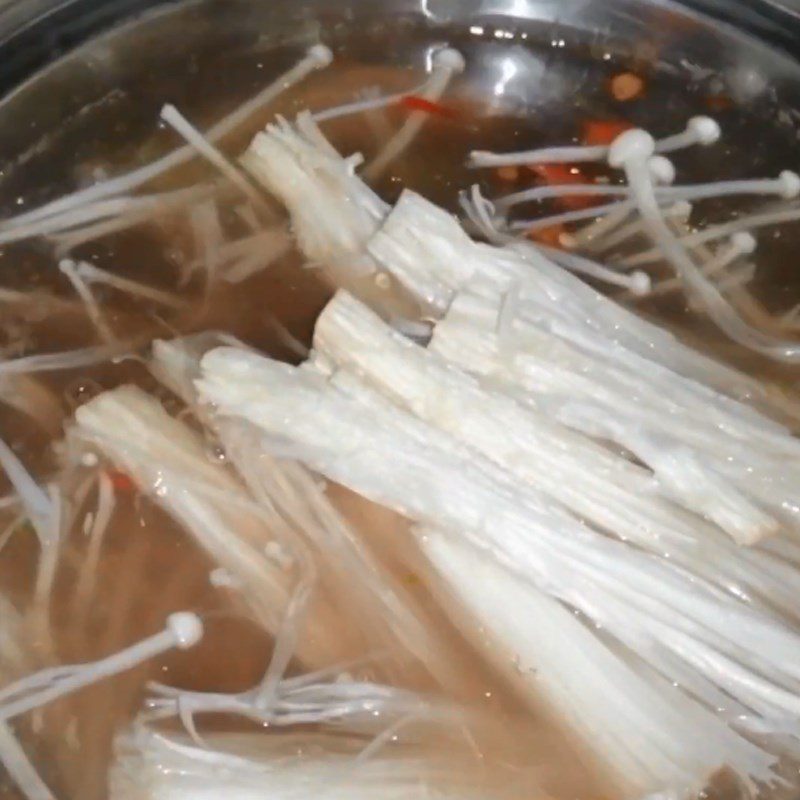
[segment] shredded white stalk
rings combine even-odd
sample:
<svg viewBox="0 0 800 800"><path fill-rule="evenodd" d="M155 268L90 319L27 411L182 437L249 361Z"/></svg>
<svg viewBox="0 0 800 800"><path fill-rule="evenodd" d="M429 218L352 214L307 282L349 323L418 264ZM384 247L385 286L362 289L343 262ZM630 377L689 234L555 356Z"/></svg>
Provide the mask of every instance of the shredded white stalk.
<svg viewBox="0 0 800 800"><path fill-rule="evenodd" d="M272 692L265 697L261 684L242 692L231 694L182 690L156 684L150 686L152 695L146 702L145 718L150 722L175 717L185 722L200 714L232 714L266 725L282 727L339 723L346 720L370 723L377 717L414 715L420 718L431 717L444 712L428 700L398 688L344 679L335 674L332 680L323 680L313 675L279 679Z"/></svg>
<svg viewBox="0 0 800 800"><path fill-rule="evenodd" d="M86 282L78 272L76 262L66 259L59 262L59 269L67 278L86 307L87 313L99 336L107 344L112 344L117 341L106 320L104 314Z"/></svg>
<svg viewBox="0 0 800 800"><path fill-rule="evenodd" d="M605 239L615 234L618 230L622 230L636 224L636 220L631 223L627 222L632 215L632 209L624 209L601 218L569 234L567 244L571 250L582 248L591 250L597 245L601 246Z"/></svg>
<svg viewBox="0 0 800 800"><path fill-rule="evenodd" d="M402 653L410 654L447 685L456 686L456 677L427 628L420 620L405 592L383 566L378 563L361 541L358 534L333 506L315 479L298 464L271 458L263 449L259 436L249 426L229 421L217 421L216 430L228 459L242 477L256 500L264 507L272 508L318 552L326 567L321 576L323 582L332 575L331 595L336 596L341 606L360 616L360 627L371 630L370 642L384 642L387 654L399 642ZM205 336L170 342L157 342L154 348L153 373L192 406L198 402L193 382L200 374L200 358L208 350L223 343L219 337Z"/></svg>
<svg viewBox="0 0 800 800"><path fill-rule="evenodd" d="M519 204L541 201L568 196L615 196L626 198L629 194L629 187L598 184L574 184L560 185L552 185L538 186L494 198L493 202L498 211L505 211Z"/></svg>
<svg viewBox="0 0 800 800"><path fill-rule="evenodd" d="M192 145L187 145L171 152L155 161L131 172L86 188L3 222L1 227L9 230L17 226L38 221L65 210L81 207L91 202L131 192L146 183L191 160L198 153ZM238 128L279 95L318 69L328 66L332 61L333 55L329 48L319 43L310 47L305 57L263 90L211 127L203 136L212 143L223 138Z"/></svg>
<svg viewBox="0 0 800 800"><path fill-rule="evenodd" d="M610 232L608 236L596 237L588 243L590 248L603 252L610 250L628 242L633 238L643 234L643 224L641 218L636 214L635 218L629 222ZM692 205L684 200L663 209L664 216L675 226L688 223L692 210ZM577 243L587 240L578 239L580 233L573 235Z"/></svg>
<svg viewBox="0 0 800 800"><path fill-rule="evenodd" d="M364 179L370 182L377 180L386 170L411 144L430 117L428 112L420 110L412 112L399 131L387 142L376 156L365 168L363 172ZM424 99L433 102L438 101L446 91L453 77L463 71L465 64L463 56L457 50L446 48L434 53L431 62L431 76L418 94Z"/></svg>
<svg viewBox="0 0 800 800"><path fill-rule="evenodd" d="M160 116L166 122L207 160L211 164L215 167L257 208L263 211L269 212L270 208L263 197L240 171L235 167L233 163L181 114L174 106L167 104L162 108Z"/></svg>
<svg viewBox="0 0 800 800"><path fill-rule="evenodd" d="M266 269L289 252L294 244L291 233L284 224L274 228L262 231L250 237L223 245L219 251L220 259L230 263L222 269L222 279L229 283L239 283Z"/></svg>
<svg viewBox="0 0 800 800"><path fill-rule="evenodd" d="M300 800L311 797L328 800L483 800L490 796L503 800L507 793L501 788L487 787L479 772L432 754L433 744L400 735L379 753L359 760L357 749L362 739L344 729L321 733L301 732L271 736L263 733L231 734L211 733L203 737L202 747L190 737L159 733L139 727L117 742L117 761L110 774L110 800L140 800L144 794L150 800L210 800L224 796L242 800L267 796L276 800Z"/></svg>
<svg viewBox="0 0 800 800"><path fill-rule="evenodd" d="M212 284L217 276L217 269L221 260L220 252L225 238L219 216L219 210L214 200L207 200L192 207L189 212L188 219L193 238L194 252L196 261L188 266L188 270L182 277L183 282L187 281L195 267L201 267L205 272L207 279L207 285Z"/></svg>
<svg viewBox="0 0 800 800"><path fill-rule="evenodd" d="M608 146L575 146L553 147L510 153L494 153L486 151L472 151L469 155L467 166L471 168L490 168L506 166L525 166L535 164L570 163L590 163L603 161L607 157L608 151Z"/></svg>
<svg viewBox="0 0 800 800"><path fill-rule="evenodd" d="M43 550L55 546L58 540L57 514L51 497L48 491L39 486L10 447L0 438L0 464L18 495L37 533Z"/></svg>
<svg viewBox="0 0 800 800"><path fill-rule="evenodd" d="M746 323L715 286L700 271L687 250L665 222L656 200L648 167L648 160L652 155L655 146L652 138L642 130L628 131L616 141L612 147L609 158L611 165L624 168L648 233L690 291L697 297L711 318L731 339L748 348L774 359L792 362L800 361L800 344L778 339L752 327Z"/></svg>
<svg viewBox="0 0 800 800"><path fill-rule="evenodd" d="M354 370L390 397L426 421L451 434L547 494L601 530L611 532L660 556L667 552L669 560L741 597L741 588L761 598L792 613L794 592L800 587L800 574L788 575L760 552L746 553L721 536L720 532L671 504L650 476L632 463L564 427L536 409L526 409L488 384L485 388L433 352L415 346L389 328L356 299L340 291L319 318L315 333L315 350L335 364ZM740 516L731 521L731 529L737 533L748 518ZM761 514L749 530L761 530L765 523ZM686 491L697 491L694 484Z"/></svg>
<svg viewBox="0 0 800 800"><path fill-rule="evenodd" d="M482 151L472 151L467 165L472 168L483 168L513 165L523 165L557 163L584 163L601 162L609 158L610 146L596 145L598 146L575 146L546 148L516 153L499 154ZM708 146L719 140L721 132L718 123L707 117L696 117L690 120L685 131L659 141L656 145L656 152L661 153L673 152L696 145Z"/></svg>
<svg viewBox="0 0 800 800"><path fill-rule="evenodd" d="M796 198L800 192L800 177L794 172L784 170L778 178L712 182L707 184L660 187L655 188L655 194L659 201L667 200L696 202L703 199L742 195L774 195L789 200ZM492 200L498 210L505 211L520 204L568 196L616 196L629 199L631 193L629 186L620 186L596 184L569 184L563 185L540 186L519 191Z"/></svg>
<svg viewBox="0 0 800 800"><path fill-rule="evenodd" d="M282 187L293 187L282 196L291 213L301 249L314 261L369 264L371 269L384 268L437 316L447 308L457 290L476 280L487 290L502 295L515 280L521 283L523 311L559 319L559 336L572 340L596 354L626 358L634 356L742 399L797 417L797 408L764 388L760 383L680 343L673 335L621 307L561 269L532 246L520 243L500 249L472 242L451 216L408 190L387 216L386 206L375 207L367 187L352 174L336 198L348 197L346 205L330 196L332 214L308 213L327 186L319 179L312 181L309 169L274 180L274 191L280 195ZM262 149L257 168L269 173L290 160L284 150ZM489 237L501 238L493 227L491 204L486 201L474 203L478 223ZM332 163L328 156L311 147L304 163ZM319 220L338 220L344 212L346 225L321 226ZM284 126L283 130L295 144L299 137ZM667 177L666 165L659 163L658 172ZM342 230L354 231L343 239Z"/></svg>
<svg viewBox="0 0 800 800"><path fill-rule="evenodd" d="M426 82L403 92L387 95L368 97L358 100L312 113L312 117L315 122L320 123L343 117L386 108L397 104L410 95L420 95L430 85Z"/></svg>
<svg viewBox="0 0 800 800"><path fill-rule="evenodd" d="M0 724L0 759L10 778L28 800L56 800L55 796L37 773L7 722L3 721Z"/></svg>
<svg viewBox="0 0 800 800"><path fill-rule="evenodd" d="M627 214L634 208L631 200L624 200L609 204L564 212L530 219L512 221L508 226L510 230L515 232L524 231L535 231L562 224L568 224L589 219L593 219L610 215Z"/></svg>
<svg viewBox="0 0 800 800"><path fill-rule="evenodd" d="M640 297L649 295L652 290L651 280L648 274L639 270L633 271L629 274L621 273L588 258L554 248L537 245L538 249L545 255L556 263L576 273L585 275L607 284L624 288L628 290L635 296Z"/></svg>
<svg viewBox="0 0 800 800"><path fill-rule="evenodd" d="M38 236L50 236L56 238L62 249L74 247L82 243L116 231L132 227L163 213L171 213L196 199L216 191L216 187L210 184L201 184L190 188L136 197L127 197L103 199L61 212L27 224L10 227L7 231L0 225L0 243L10 243Z"/></svg>
<svg viewBox="0 0 800 800"><path fill-rule="evenodd" d="M75 597L76 607L80 610L85 608L91 597L95 586L103 543L114 512L115 504L114 488L110 477L102 472L98 477L96 510L92 518L90 527L87 532L88 544L75 587Z"/></svg>
<svg viewBox="0 0 800 800"><path fill-rule="evenodd" d="M274 434L273 420L282 414L284 436L291 430L299 446L302 442L309 462L333 479L349 483L358 481L358 489L379 502L384 501L404 509L411 515L432 513L425 503L440 502L437 492L442 480L453 481L455 462L448 468L442 461L443 479L432 482L438 458L457 458L459 479L471 484L488 470L501 485L508 482L482 461L471 467L462 461L466 456L453 446L452 441L394 409L390 409L362 384L353 381L345 374L335 376L335 386L356 394L355 404L337 391L327 390L318 376L274 363L251 354L221 349L206 356L203 363L206 376L199 384L201 391L208 399L218 403L223 412L241 414ZM513 496L526 498L527 525L538 526L542 513L551 520L536 536L548 538L559 528L562 534L558 539L562 556L566 555L572 534L566 534L574 523L532 490L524 489L514 482ZM446 521L468 529L478 522L474 517L467 524L465 515L474 513L461 505L471 497L470 506L476 514L481 490L464 486L464 495L459 491L459 502L442 509ZM514 535L502 545L491 525L479 523L480 536L489 536L501 552L511 545ZM305 438L310 426L323 420L327 435L313 443ZM616 546L602 537L595 540L586 532L580 539L585 547L592 541L597 548L616 550ZM394 454L391 462L380 468L372 461L379 460L390 437ZM333 455L333 442L353 425L352 430L343 438L351 443L344 452ZM639 566L654 577L659 569L654 562L645 559ZM412 456L411 452L426 444L433 448L429 457ZM221 380L223 374L236 379L237 386L223 390ZM732 604L727 613L749 616L749 610ZM358 445L365 436L375 443L368 452ZM416 464L417 475L405 471L409 466L406 456ZM626 558L638 561L638 557L623 548L618 553L628 552ZM303 424L295 425L302 413L310 416ZM271 392L264 392L262 380L274 387ZM584 565L588 567L589 548L583 555ZM411 480L415 489L401 494L404 489L411 489L406 480ZM402 433L413 436L413 441L397 436ZM502 527L504 516L500 514L496 523ZM738 636L742 631L730 630L731 635ZM242 386L242 374L249 376Z"/></svg>
<svg viewBox="0 0 800 800"><path fill-rule="evenodd" d="M76 665L66 665L45 669L17 681L0 689L0 720L5 722L80 689L123 672L173 649L190 649L202 638L203 629L200 617L190 612L179 612L170 615L164 630L99 661Z"/></svg>
<svg viewBox="0 0 800 800"><path fill-rule="evenodd" d="M734 482L743 497L749 497L770 512L774 521L770 528L753 530L754 538L779 529L778 520L791 519L791 498L797 474L785 457L798 446L796 439L750 409L636 357L626 361L599 358L586 346L574 347L527 319L516 321L514 355L510 358L492 330L499 303L463 293L456 298L445 320L436 326L431 346L440 354L471 372L490 376L529 403L561 420L567 406L579 399L587 407L591 407L599 425L608 416L631 431L638 431L671 443L672 448L693 450L710 467ZM688 508L694 508L694 503L687 497Z"/></svg>
<svg viewBox="0 0 800 800"><path fill-rule="evenodd" d="M333 266L360 275L373 273L374 265L363 254L364 244L377 229L388 211L388 206L355 175L355 164L318 146L316 135L313 142L283 119L268 127L265 132L258 134L242 158L242 164L249 173L286 206L292 216L294 231L301 249L312 262Z"/></svg>
<svg viewBox="0 0 800 800"><path fill-rule="evenodd" d="M551 303L549 314L568 322L559 335L569 337L583 330L582 345L607 356L610 351L622 356L627 350L686 376L722 389L737 396L762 400L767 399L760 383L683 345L671 334L621 307L558 267L531 245L497 248L472 242L451 216L414 193L406 190L379 230L369 241L366 248L373 260L390 272L417 297L440 314L451 302L456 291L471 281L478 281L488 290L502 292L514 281L520 281L523 288L523 305L532 301L540 314L543 303Z"/></svg>
<svg viewBox="0 0 800 800"><path fill-rule="evenodd" d="M54 796L34 767L21 745L10 724L3 720L0 724L0 762L5 769L10 779L28 800L55 800ZM0 647L2 651L1 667L4 679L8 680L30 669L30 656L28 639L21 614L4 596L0 596Z"/></svg>
<svg viewBox="0 0 800 800"><path fill-rule="evenodd" d="M223 414L246 419L272 436L289 437L308 463L328 477L409 516L436 526L459 530L493 557L544 591L576 606L674 681L672 666L651 653L665 647L680 661L684 656L665 632L673 628L746 665L749 672L771 674L775 683L792 692L800 672L782 659L797 646L795 633L768 614L746 607L721 592L623 544L591 531L536 492L444 435L403 413L345 371L335 373L329 384L322 375L276 363L251 354L222 348L205 356L199 392ZM767 780L766 762L756 750L742 773ZM621 611L630 602L640 611L634 619ZM756 652L750 652L755 640L763 642ZM770 712L779 718L782 709L773 708ZM697 676L711 679L704 669ZM659 625L648 624L651 615Z"/></svg>
<svg viewBox="0 0 800 800"><path fill-rule="evenodd" d="M73 273L87 284L99 284L109 286L125 293L142 298L167 307L177 309L184 307L186 303L173 293L157 289L146 284L116 275L101 269L85 261L74 263Z"/></svg>
<svg viewBox="0 0 800 800"><path fill-rule="evenodd" d="M548 704L558 720L600 760L600 768L610 772L614 787L621 797L637 797L670 786L681 798L701 791L713 771L732 760L732 750L740 751L742 743L732 743L730 734L709 712L689 700L667 682L654 678L648 679L598 639L572 612L496 564L480 551L438 530L424 529L418 534L424 550L446 583L475 618L465 631L523 695ZM701 743L696 733L704 731Z"/></svg>
<svg viewBox="0 0 800 800"><path fill-rule="evenodd" d="M113 360L121 360L130 356L136 345L131 342L118 341L113 344L94 346L56 353L39 354L7 360L0 360L0 378L11 375L76 369L91 365Z"/></svg>
<svg viewBox="0 0 800 800"><path fill-rule="evenodd" d="M751 255L755 252L757 245L755 238L749 233L741 233L733 236L727 246L720 247L717 252L704 262L700 268L704 276L717 282L718 289L720 285L720 279L724 279L729 267L739 260L742 256ZM683 283L679 277L661 279L653 285L650 294L652 296L661 296L683 289Z"/></svg>
<svg viewBox="0 0 800 800"><path fill-rule="evenodd" d="M0 288L0 303L11 305L23 305L41 309L46 313L84 313L81 305L69 300L42 291L32 290L21 291L5 288Z"/></svg>
<svg viewBox="0 0 800 800"><path fill-rule="evenodd" d="M742 216L730 222L711 225L703 230L681 236L679 240L683 247L691 249L727 238L741 232L749 232L762 227L772 227L792 222L800 221L800 209L794 205L788 208L774 211ZM656 247L635 255L627 257L622 262L627 266L637 266L657 263L664 260L663 252Z"/></svg>
<svg viewBox="0 0 800 800"><path fill-rule="evenodd" d="M158 401L132 386L124 386L96 397L76 410L77 435L97 447L182 525L201 547L242 586L242 599L260 624L272 634L280 629L284 613L297 587L314 581L314 567L291 532L273 509L256 504L242 485L221 465L211 460L201 437L182 423L169 416ZM314 666L337 654L340 644L336 636L332 610L317 606L308 635L300 639L299 656ZM297 569L285 569L270 559L266 549L275 540L281 541L297 562Z"/></svg>
<svg viewBox="0 0 800 800"><path fill-rule="evenodd" d="M60 258L69 254L81 245L121 232L169 214L180 213L185 206L213 197L219 193L220 189L215 183L197 184L197 186L151 196L154 201L92 224L88 224L61 232L60 230L49 234L55 243L56 257ZM49 217L44 223L50 224Z"/></svg>

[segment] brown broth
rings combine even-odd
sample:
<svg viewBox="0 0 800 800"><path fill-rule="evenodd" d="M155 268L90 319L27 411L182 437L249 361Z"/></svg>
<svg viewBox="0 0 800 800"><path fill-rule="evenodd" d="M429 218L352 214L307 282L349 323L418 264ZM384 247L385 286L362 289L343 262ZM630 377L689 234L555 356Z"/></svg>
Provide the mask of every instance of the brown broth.
<svg viewBox="0 0 800 800"><path fill-rule="evenodd" d="M234 692L256 683L269 659L271 641L207 580L212 565L183 532L146 498L121 492L100 561L95 591L88 605L75 604L74 586L87 545L80 529L72 532L63 554L52 609L57 651L31 636L34 663L77 662L106 655L160 628L168 612L189 608L203 615L209 630L203 644L189 653L172 655L80 693L43 711L40 736L20 727L44 777L63 800L101 800L114 736L137 709L146 681L153 678L189 688ZM511 45L496 43L490 30L477 39L462 29L429 30L417 19L405 19L364 32L344 22L325 31L337 51L337 63L281 97L268 114L327 107L351 100L357 91L373 85L388 93L416 85L421 77L418 56L430 43L444 39L464 51L471 66L449 101L458 112L455 119L431 119L419 138L376 188L390 202L407 186L454 210L458 191L477 178L462 166L472 147L504 149L568 141L578 134L583 120L621 116L665 134L682 126L686 117L707 110L682 79L652 71L644 100L621 107L605 91L607 78L624 63L583 46L553 47L544 30L524 44L545 70L538 98L486 98L472 73ZM99 167L113 173L148 160L177 142L170 132L156 129L157 109L171 101L201 128L221 115L295 60L300 49L290 41L244 38L211 30L213 18L193 6L187 17L204 31L196 49L129 75L115 67L116 82L100 100L40 133L41 139L4 171L0 202L10 214L57 195ZM367 536L377 555L397 573L468 674L458 698L483 706L493 722L480 744L485 762L520 800L530 798L540 778L557 797L600 798L605 790L596 772L541 712L530 715L458 635L427 588L424 565L411 574L397 557L397 547L409 547L406 522L334 488L330 495ZM175 315L109 290L98 293L118 335L167 336L205 330L224 330L275 357L296 361L269 321L273 316L296 338L308 345L316 318L332 290L295 252L239 286L220 285L206 301L192 283L184 292L193 301L189 312ZM683 156L680 165L695 181L768 173L792 164L793 140L785 130L761 125L758 108L725 112L731 144L710 156ZM161 226L143 226L82 247L76 255L115 273L173 290L186 238L177 222ZM94 331L82 314L55 314L33 321L0 311L0 346L17 355L60 351L96 343ZM179 408L136 361L41 375L42 382L61 400L65 415L102 390L132 381ZM45 248L35 242L6 247L0 257L0 285L25 290L43 287L72 300L72 291ZM756 291L768 308L780 309L797 299L800 279L790 260L799 240L793 230L767 236ZM664 303L642 303L641 309L700 344L766 377L767 364L730 349L710 327L674 299ZM21 415L0 405L0 433L39 477L58 467L52 441ZM0 557L0 588L21 608L27 602L37 549L32 533L25 529L12 538ZM371 126L359 120L340 121L325 130L344 152L375 153L383 131L398 126L403 112L390 108ZM57 67L13 99L23 110L26 91L34 103L49 83L59 87ZM113 58L116 44L127 29L85 50L84 57ZM164 188L210 174L196 163L163 181ZM235 154L267 115L226 145ZM489 175L478 178L489 194L508 188ZM774 367L768 378L784 381L789 373ZM0 795L14 798L14 789L2 785ZM0 478L0 496L9 488ZM749 146L758 132L758 149Z"/></svg>

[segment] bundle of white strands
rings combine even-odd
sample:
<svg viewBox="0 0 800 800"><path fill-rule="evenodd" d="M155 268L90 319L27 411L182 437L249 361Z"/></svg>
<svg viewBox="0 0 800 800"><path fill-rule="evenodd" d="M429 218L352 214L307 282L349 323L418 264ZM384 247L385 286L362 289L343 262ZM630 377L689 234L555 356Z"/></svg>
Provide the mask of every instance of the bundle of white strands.
<svg viewBox="0 0 800 800"><path fill-rule="evenodd" d="M333 54L318 44L284 76L203 135L171 105L161 116L187 144L151 164L0 223L0 244L36 236L48 238L78 301L57 312L85 314L101 343L62 354L25 356L0 362L0 402L20 408L43 428L52 423L50 398L31 373L97 364L141 350L141 341L119 340L93 290L99 286L177 313L185 307L178 291L202 266L207 284L244 281L296 244L310 263L329 270L337 289L317 320L311 349L297 367L268 358L224 333L208 332L153 344L142 361L190 415L169 413L157 398L132 385L103 392L78 408L63 445L68 464L91 469L80 490L35 479L10 447L0 440L0 463L14 487L8 503L31 522L41 548L37 608L48 609L64 534L91 488L98 498L78 594L91 595L92 573L115 503L100 466L108 463L177 524L212 564L209 580L236 600L236 608L274 642L262 679L246 690L227 693L151 684L141 712L119 736L110 776L111 800L181 800L274 798L501 800L506 794L443 742L469 741L481 715L417 687L433 687L461 700L460 672L414 596L399 585L394 567L416 576L417 557L444 616L501 675L531 712L547 711L621 800L690 800L726 771L752 794L782 786L784 764L800 760L800 635L796 600L800 591L800 445L788 426L800 413L792 400L692 347L591 287L581 276L626 290L625 300L680 290L731 339L764 357L795 363L800 347L782 335L793 328L792 314L766 329L753 323L760 307L749 292L756 227L799 219L800 177L680 186L670 156L688 147L713 146L722 134L715 121L698 116L677 134L658 140L642 130L628 130L607 147L558 147L512 154L472 153L470 167L487 168L519 164L603 164L614 177L606 184L537 187L487 201L475 187L461 198L467 224L408 188L392 206L368 186L411 146L427 117L415 110L370 162L338 154L319 129L328 120L397 103L395 94L269 124L235 163L216 144L284 89L330 63ZM53 799L11 730L12 721L85 686L201 640L203 625L195 612L179 612L157 634L94 663L47 667L0 688L0 761L29 800ZM181 214L192 232L194 258L174 288L160 289L67 257L78 244L147 222L162 214ZM352 493L364 507L401 520L389 568L362 530L335 506L320 475ZM773 196L788 205L695 232L687 227L692 202L733 195ZM132 192L197 155L209 162L219 178L172 192L132 196ZM460 53L445 47L432 53L428 78L414 92L435 103L465 66ZM570 195L611 198L609 204L520 220L519 207ZM574 225L557 247L544 247L524 237L533 229ZM19 650L22 629L10 611L0 635ZM379 679L357 679L341 665L367 662ZM233 227L219 210L231 195L241 204ZM391 668L420 679L414 691L394 684Z"/></svg>

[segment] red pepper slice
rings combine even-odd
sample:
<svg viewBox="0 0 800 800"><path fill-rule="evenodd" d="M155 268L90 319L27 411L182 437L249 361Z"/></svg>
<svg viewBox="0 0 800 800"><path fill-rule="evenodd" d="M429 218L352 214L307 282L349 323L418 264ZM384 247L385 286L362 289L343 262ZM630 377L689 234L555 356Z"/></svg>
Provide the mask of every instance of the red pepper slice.
<svg viewBox="0 0 800 800"><path fill-rule="evenodd" d="M534 164L527 167L533 172L545 183L552 186L578 185L592 182L577 168L561 164ZM577 195L566 195L557 200L557 204L569 210L577 210L587 208L598 203L598 198L595 196Z"/></svg>
<svg viewBox="0 0 800 800"><path fill-rule="evenodd" d="M130 476L123 472L116 470L109 470L107 474L114 489L121 492L130 492L134 491L136 487L134 482Z"/></svg>
<svg viewBox="0 0 800 800"><path fill-rule="evenodd" d="M585 122L583 128L583 143L588 146L608 146L620 135L633 127L631 123L620 120L602 120L598 119Z"/></svg>
<svg viewBox="0 0 800 800"><path fill-rule="evenodd" d="M459 116L456 111L440 103L415 95L406 95L399 100L400 104L409 111L421 111L448 119L457 119Z"/></svg>

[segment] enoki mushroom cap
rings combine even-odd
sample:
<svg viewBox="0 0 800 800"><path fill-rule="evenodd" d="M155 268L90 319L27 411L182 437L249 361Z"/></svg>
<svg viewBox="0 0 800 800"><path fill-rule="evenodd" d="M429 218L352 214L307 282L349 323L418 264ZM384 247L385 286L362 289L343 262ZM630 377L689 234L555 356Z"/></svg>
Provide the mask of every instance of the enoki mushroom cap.
<svg viewBox="0 0 800 800"><path fill-rule="evenodd" d="M457 50L453 48L444 48L435 52L432 57L432 65L436 68L447 68L456 73L461 73L465 69L466 63L462 54Z"/></svg>
<svg viewBox="0 0 800 800"><path fill-rule="evenodd" d="M333 60L333 51L327 46L321 43L311 46L307 52L308 57L314 60L321 67L329 66Z"/></svg>
<svg viewBox="0 0 800 800"><path fill-rule="evenodd" d="M749 255L755 252L757 245L757 241L753 234L745 231L741 231L732 235L730 241L731 245L744 255Z"/></svg>
<svg viewBox="0 0 800 800"><path fill-rule="evenodd" d="M177 612L170 615L167 619L166 624L166 628L173 636L175 640L175 647L182 650L188 649L194 646L202 639L204 631L202 622L198 615L191 612Z"/></svg>
<svg viewBox="0 0 800 800"><path fill-rule="evenodd" d="M655 151L655 140L647 131L640 129L632 129L621 134L610 146L608 158L608 162L611 167L617 169L621 168L630 161L646 161L652 157Z"/></svg>
<svg viewBox="0 0 800 800"><path fill-rule="evenodd" d="M639 270L630 273L630 292L636 296L645 296L650 293L652 286L652 281L650 277L646 272Z"/></svg>
<svg viewBox="0 0 800 800"><path fill-rule="evenodd" d="M684 218L688 219L692 213L693 207L691 202L687 200L678 200L672 207L672 214L680 218Z"/></svg>
<svg viewBox="0 0 800 800"><path fill-rule="evenodd" d="M781 172L778 179L780 187L780 194L783 199L791 200L800 196L800 176L795 172L788 170Z"/></svg>
<svg viewBox="0 0 800 800"><path fill-rule="evenodd" d="M693 134L699 144L704 145L710 145L716 143L721 137L721 128L718 122L711 117L703 116L698 116L689 120L687 127L687 132Z"/></svg>
<svg viewBox="0 0 800 800"><path fill-rule="evenodd" d="M649 159L648 165L654 182L663 186L668 186L674 183L676 176L676 171L672 162L667 158L663 156L654 156Z"/></svg>

